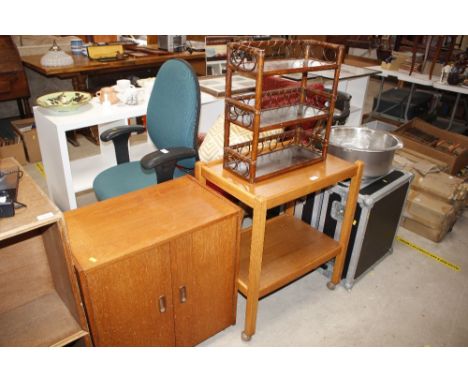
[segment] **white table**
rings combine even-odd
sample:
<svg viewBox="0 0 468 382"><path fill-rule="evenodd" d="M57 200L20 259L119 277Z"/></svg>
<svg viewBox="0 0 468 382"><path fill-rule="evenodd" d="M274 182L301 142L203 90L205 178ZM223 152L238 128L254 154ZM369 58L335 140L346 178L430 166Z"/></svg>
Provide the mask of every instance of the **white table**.
<svg viewBox="0 0 468 382"><path fill-rule="evenodd" d="M217 119L224 111L224 98L215 97L205 92L201 92L201 107L199 125L199 133L207 133L210 127L214 124Z"/></svg>
<svg viewBox="0 0 468 382"><path fill-rule="evenodd" d="M452 111L447 130L450 130L452 126L455 115L459 102L460 98L462 94L468 94L468 87L460 85L451 85L446 83L442 83L438 81L434 81L433 86L434 88L447 91L454 92L456 93L456 98Z"/></svg>
<svg viewBox="0 0 468 382"><path fill-rule="evenodd" d="M450 130L452 126L455 114L460 98L462 94L468 94L468 88L460 85L452 85L445 83L440 83L436 76L434 76L430 80L428 74L424 74L413 72L411 76L406 72L397 71L384 69L379 66L372 66L367 69L378 70L381 72L375 74L381 76L381 84L375 110L377 110L380 102L380 98L383 88L384 79L390 76L396 77L399 80L411 83L411 87L410 92L406 106L404 116L406 122L408 119L407 114L414 91L415 85L420 85L434 88L435 89L453 92L457 94L455 103L453 107L452 112L447 130Z"/></svg>
<svg viewBox="0 0 468 382"><path fill-rule="evenodd" d="M371 75L377 74L381 71L378 66L377 69L371 68L366 68L358 67L346 64L341 65L338 87L338 90L347 93L351 95L350 108L350 114L345 123L346 126L360 126L362 122L362 118L364 106L367 94L369 79ZM334 70L321 70L323 71L308 72L308 80L320 78L327 80L334 80ZM300 73L294 73L282 76L285 78L298 81L302 78Z"/></svg>
<svg viewBox="0 0 468 382"><path fill-rule="evenodd" d="M109 128L128 125L128 118L138 117L146 114L147 102L135 106L123 105L113 105L109 107L103 107L95 98L93 101L78 112L58 115L39 107L34 107L34 114L43 164L47 179L49 195L58 207L63 211L77 208L76 193L91 189L94 178L102 171L116 164L115 153L112 142L100 142L100 154L70 161L66 136L66 132L86 127L97 125L100 134ZM202 102L200 118L199 131L205 133L224 109L224 102L208 94L201 93ZM148 136L146 141L129 145L130 160L138 160L146 154L156 149Z"/></svg>
<svg viewBox="0 0 468 382"><path fill-rule="evenodd" d="M408 72L391 70L384 69L379 66L372 66L367 68L369 69L381 72L377 75L384 77L392 76L398 78L399 80L416 84L427 86L432 86L434 79L429 79L429 75L416 72L413 72L411 77Z"/></svg>
<svg viewBox="0 0 468 382"><path fill-rule="evenodd" d="M373 70L378 70L381 72L376 74L381 76L381 82L377 100L376 105L373 111L378 110L380 103L381 96L385 79L390 76L395 77L399 80L411 83L410 91L407 102L405 107L404 118L404 122L408 121L408 113L412 98L414 93L415 85L419 85L431 87L434 81L430 79L428 75L415 72L413 72L411 76L406 72L397 71L384 69L379 66L374 66L367 68Z"/></svg>
<svg viewBox="0 0 468 382"><path fill-rule="evenodd" d="M352 97L350 103L350 114L345 123L346 126L360 126L362 123L362 119L365 102L367 95L369 80L370 76L379 73L381 69L373 69L358 67L346 64L342 64L341 67L338 86L338 90L350 94ZM314 72L317 76L326 79L334 79L334 70L326 70L322 71Z"/></svg>

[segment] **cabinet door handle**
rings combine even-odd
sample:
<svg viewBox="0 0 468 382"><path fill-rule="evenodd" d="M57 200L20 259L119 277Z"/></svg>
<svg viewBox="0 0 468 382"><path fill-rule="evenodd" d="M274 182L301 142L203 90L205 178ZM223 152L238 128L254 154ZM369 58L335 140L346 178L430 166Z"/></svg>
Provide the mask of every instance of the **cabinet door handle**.
<svg viewBox="0 0 468 382"><path fill-rule="evenodd" d="M183 286L179 288L179 293L180 303L185 303L187 300L187 293L186 288L187 287Z"/></svg>
<svg viewBox="0 0 468 382"><path fill-rule="evenodd" d="M166 311L166 297L163 295L162 294L159 298L159 309L160 313L165 313Z"/></svg>

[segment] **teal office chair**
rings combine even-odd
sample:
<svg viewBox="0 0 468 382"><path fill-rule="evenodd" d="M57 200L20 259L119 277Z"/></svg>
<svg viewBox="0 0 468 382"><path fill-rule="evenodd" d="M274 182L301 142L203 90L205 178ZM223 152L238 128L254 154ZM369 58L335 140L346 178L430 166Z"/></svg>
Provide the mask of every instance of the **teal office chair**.
<svg viewBox="0 0 468 382"><path fill-rule="evenodd" d="M200 108L200 93L198 79L190 64L180 59L172 59L163 64L159 71L149 100L147 112L147 130L150 138L159 150L146 155L139 161L129 162L128 138L132 132L144 132L144 126L126 126L114 128L104 131L100 137L103 142L113 141L116 155L117 165L103 171L94 179L93 188L98 200L103 200L175 178L183 175L192 170L197 157L197 139Z"/></svg>

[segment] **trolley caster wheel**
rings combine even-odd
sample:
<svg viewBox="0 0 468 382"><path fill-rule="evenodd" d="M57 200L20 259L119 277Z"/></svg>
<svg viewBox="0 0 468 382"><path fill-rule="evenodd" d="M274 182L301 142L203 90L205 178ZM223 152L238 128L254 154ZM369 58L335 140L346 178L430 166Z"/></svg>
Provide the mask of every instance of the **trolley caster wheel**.
<svg viewBox="0 0 468 382"><path fill-rule="evenodd" d="M241 339L246 342L250 341L251 340L251 336L246 334L244 331L241 334Z"/></svg>
<svg viewBox="0 0 468 382"><path fill-rule="evenodd" d="M330 290L334 290L336 288L336 284L334 284L334 283L330 281L326 284L328 289Z"/></svg>

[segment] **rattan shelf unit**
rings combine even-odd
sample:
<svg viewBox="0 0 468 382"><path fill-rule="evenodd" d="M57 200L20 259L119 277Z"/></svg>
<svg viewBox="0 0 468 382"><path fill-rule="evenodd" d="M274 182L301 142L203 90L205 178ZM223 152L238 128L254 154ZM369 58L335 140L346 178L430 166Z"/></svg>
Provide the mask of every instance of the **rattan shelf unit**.
<svg viewBox="0 0 468 382"><path fill-rule="evenodd" d="M223 168L247 180L251 183L326 159L330 128L332 123L341 63L343 59L344 46L311 40L272 40L270 41L252 41L228 43L226 82L224 146ZM325 92L307 86L308 73L322 70L334 70L331 92ZM297 86L274 89L265 91L263 87L264 77L285 75L299 72L302 76ZM232 75L239 75L256 80L255 92L233 94L232 83ZM251 140L235 145L230 145L230 126L231 122L251 131ZM261 134L275 129L274 133Z"/></svg>

